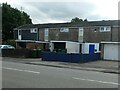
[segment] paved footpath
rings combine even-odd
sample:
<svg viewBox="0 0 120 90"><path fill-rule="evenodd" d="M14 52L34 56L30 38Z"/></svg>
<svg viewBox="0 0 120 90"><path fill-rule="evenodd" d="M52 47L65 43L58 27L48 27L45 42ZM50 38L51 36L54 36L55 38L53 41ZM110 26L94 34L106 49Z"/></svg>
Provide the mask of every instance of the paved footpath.
<svg viewBox="0 0 120 90"><path fill-rule="evenodd" d="M99 71L99 72L112 73L118 74L120 73L118 67L119 69L119 64L120 62L114 61L110 61L100 60L91 62L81 63L77 63L63 62L48 61L42 61L41 58L13 58L5 57L1 60L6 61L10 60L9 61L19 62L27 64L40 65L55 67L64 68L76 69L80 70Z"/></svg>
<svg viewBox="0 0 120 90"><path fill-rule="evenodd" d="M67 68L76 69L83 70L87 70L98 71L108 73L114 73L118 74L119 72L118 68L119 64L119 62L115 61L108 61L100 60L91 62L81 63L74 63L64 62L60 62L46 61L42 61L42 60L38 62L30 62L27 64L41 65L51 66L54 67Z"/></svg>

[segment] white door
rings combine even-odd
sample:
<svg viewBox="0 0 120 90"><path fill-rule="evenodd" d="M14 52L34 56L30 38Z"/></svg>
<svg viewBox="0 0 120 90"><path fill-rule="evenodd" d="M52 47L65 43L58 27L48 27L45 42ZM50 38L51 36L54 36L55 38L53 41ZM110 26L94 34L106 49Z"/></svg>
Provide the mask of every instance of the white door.
<svg viewBox="0 0 120 90"><path fill-rule="evenodd" d="M18 40L21 40L22 38L21 33L23 32L20 30L18 30Z"/></svg>

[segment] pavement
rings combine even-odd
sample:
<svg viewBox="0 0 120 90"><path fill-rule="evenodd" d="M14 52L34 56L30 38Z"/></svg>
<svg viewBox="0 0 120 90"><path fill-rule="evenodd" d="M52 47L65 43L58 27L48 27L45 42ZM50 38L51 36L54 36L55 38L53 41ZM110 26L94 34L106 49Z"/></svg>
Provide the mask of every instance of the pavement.
<svg viewBox="0 0 120 90"><path fill-rule="evenodd" d="M28 62L26 62L26 64L41 65L55 67L63 68L67 68L81 70L95 71L107 73L111 73L120 74L118 67L119 69L119 62L118 61L114 61L106 60L108 61L104 60L101 60L89 62L81 63L77 63L63 62L48 61L42 61L39 57L38 61L39 60L38 62L37 59L34 59L36 61ZM33 60L33 59L29 59L29 60Z"/></svg>
<svg viewBox="0 0 120 90"><path fill-rule="evenodd" d="M53 67L66 68L81 70L95 71L107 73L111 73L120 74L119 67L119 62L117 61L105 60L101 60L89 62L81 63L77 63L63 62L48 61L44 61L40 58L14 58L6 57L2 57L2 60L5 61L10 61L23 63L27 64L38 65L49 66Z"/></svg>

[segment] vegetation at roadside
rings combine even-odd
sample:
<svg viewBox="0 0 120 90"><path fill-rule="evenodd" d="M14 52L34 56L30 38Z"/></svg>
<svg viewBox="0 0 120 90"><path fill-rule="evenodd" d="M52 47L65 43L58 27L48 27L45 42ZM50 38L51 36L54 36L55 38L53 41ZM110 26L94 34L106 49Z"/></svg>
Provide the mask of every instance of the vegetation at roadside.
<svg viewBox="0 0 120 90"><path fill-rule="evenodd" d="M14 30L13 29L22 25L27 24L32 24L32 21L30 17L26 12L22 11L21 11L16 8L11 7L11 5L9 5L6 3L2 3L2 5L0 6L2 9L2 42L5 43L11 44L12 43L13 45L14 39L13 41L14 37Z"/></svg>
<svg viewBox="0 0 120 90"><path fill-rule="evenodd" d="M16 47L16 43L14 39L9 40L9 39L6 41L2 43L5 45L11 45L15 47Z"/></svg>

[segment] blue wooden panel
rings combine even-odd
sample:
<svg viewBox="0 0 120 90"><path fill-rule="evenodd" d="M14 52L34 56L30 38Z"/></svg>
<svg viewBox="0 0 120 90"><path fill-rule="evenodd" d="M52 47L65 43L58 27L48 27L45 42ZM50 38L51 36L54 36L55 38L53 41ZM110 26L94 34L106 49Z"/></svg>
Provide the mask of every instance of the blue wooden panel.
<svg viewBox="0 0 120 90"><path fill-rule="evenodd" d="M100 60L100 53L96 53L86 54L71 54L61 53L47 52L43 52L41 56L42 58L42 60L50 61L54 61L67 62L87 62L96 60Z"/></svg>
<svg viewBox="0 0 120 90"><path fill-rule="evenodd" d="M69 55L72 57L70 57L71 61L69 62L79 62L83 59L81 59L81 55L79 54L73 54Z"/></svg>
<svg viewBox="0 0 120 90"><path fill-rule="evenodd" d="M41 58L42 57L43 60L47 60L47 61L53 61L54 58L53 58L54 56L52 57L52 54L50 54L50 52L42 52ZM54 55L54 54L53 55Z"/></svg>
<svg viewBox="0 0 120 90"><path fill-rule="evenodd" d="M85 61L89 61L100 60L100 53L92 53L90 54L83 54L83 60Z"/></svg>

